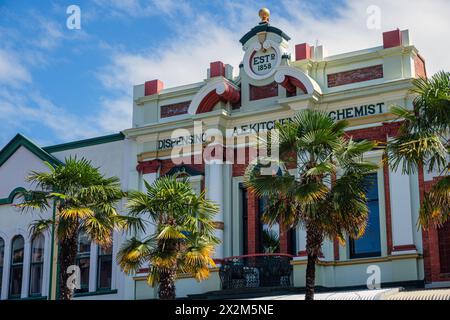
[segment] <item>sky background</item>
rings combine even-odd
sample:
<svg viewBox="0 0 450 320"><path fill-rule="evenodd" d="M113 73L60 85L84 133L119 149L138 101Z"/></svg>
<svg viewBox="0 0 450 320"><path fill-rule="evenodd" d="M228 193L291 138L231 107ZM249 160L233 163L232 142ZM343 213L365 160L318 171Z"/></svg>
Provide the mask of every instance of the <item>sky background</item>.
<svg viewBox="0 0 450 320"><path fill-rule="evenodd" d="M297 43L321 44L330 55L382 45L382 32L397 28L410 30L412 41L426 61L429 76L439 70L450 71L450 18L450 0L341 0L333 1L279 0L273 1L219 0L92 0L88 1L0 0L0 149L19 132L44 146L113 133L131 127L132 101L132 85L159 78L169 87L203 81L210 62L220 60L237 68L244 54L238 40L259 22L258 11L262 6L271 9L271 24L281 29L291 37L291 52ZM81 8L81 30L71 30L66 27L67 7L74 4ZM374 5L380 9L380 28L367 28L368 8Z"/></svg>

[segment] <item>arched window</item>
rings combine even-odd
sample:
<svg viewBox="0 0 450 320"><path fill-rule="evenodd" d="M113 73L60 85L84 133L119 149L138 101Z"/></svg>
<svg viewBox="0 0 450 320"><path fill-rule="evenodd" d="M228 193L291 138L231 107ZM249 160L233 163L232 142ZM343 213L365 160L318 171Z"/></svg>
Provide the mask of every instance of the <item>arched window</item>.
<svg viewBox="0 0 450 320"><path fill-rule="evenodd" d="M42 293L43 266L44 262L44 235L38 235L33 238L31 248L30 278L29 293L30 296L40 296Z"/></svg>
<svg viewBox="0 0 450 320"><path fill-rule="evenodd" d="M9 298L20 298L21 294L22 284L23 269L24 251L24 238L19 235L14 237L12 241L11 252L10 282L9 285Z"/></svg>
<svg viewBox="0 0 450 320"><path fill-rule="evenodd" d="M76 263L80 269L80 282L81 288L75 291L78 292L89 292L89 280L90 260L90 256L91 242L88 236L83 232L81 232L78 237L78 250L76 259Z"/></svg>
<svg viewBox="0 0 450 320"><path fill-rule="evenodd" d="M0 240L0 294L2 290L2 277L3 273L4 257L4 250L5 244L3 239L1 237Z"/></svg>
<svg viewBox="0 0 450 320"><path fill-rule="evenodd" d="M112 242L111 244L99 247L98 252L98 265L97 286L97 290L106 290L111 289L112 265Z"/></svg>

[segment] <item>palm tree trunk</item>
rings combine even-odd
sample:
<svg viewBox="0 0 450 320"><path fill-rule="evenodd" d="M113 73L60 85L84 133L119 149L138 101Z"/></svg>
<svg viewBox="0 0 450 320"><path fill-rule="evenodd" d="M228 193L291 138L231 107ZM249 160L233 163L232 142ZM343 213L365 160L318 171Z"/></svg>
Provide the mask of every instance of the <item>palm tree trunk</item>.
<svg viewBox="0 0 450 320"><path fill-rule="evenodd" d="M318 257L320 253L323 240L323 235L315 226L309 225L307 227L307 239L306 244L307 258L306 281L306 285L305 300L314 300L315 284L315 268Z"/></svg>
<svg viewBox="0 0 450 320"><path fill-rule="evenodd" d="M69 266L74 265L75 263L77 251L77 237L73 236L60 241L59 256L58 258L60 270L59 271L59 299L64 300L72 300L74 291L68 284L67 281L69 280L70 274L67 273Z"/></svg>
<svg viewBox="0 0 450 320"><path fill-rule="evenodd" d="M160 273L159 292L158 292L160 300L174 300L176 295L175 294L175 283L176 269L171 268L173 269L167 270L166 270Z"/></svg>

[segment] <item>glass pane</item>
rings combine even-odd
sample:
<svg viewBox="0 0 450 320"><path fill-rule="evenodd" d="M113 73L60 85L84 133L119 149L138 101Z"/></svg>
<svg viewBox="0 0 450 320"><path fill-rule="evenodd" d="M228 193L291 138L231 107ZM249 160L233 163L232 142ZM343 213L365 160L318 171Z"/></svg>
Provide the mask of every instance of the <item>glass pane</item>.
<svg viewBox="0 0 450 320"><path fill-rule="evenodd" d="M4 241L1 237L0 239L0 267L3 267L4 261ZM0 274L0 282L1 280L1 272Z"/></svg>
<svg viewBox="0 0 450 320"><path fill-rule="evenodd" d="M86 258L82 258L78 260L78 265L80 268L80 283L82 288L88 288L89 286L89 276L90 262L90 258L88 257Z"/></svg>
<svg viewBox="0 0 450 320"><path fill-rule="evenodd" d="M30 294L33 295L37 295L41 294L42 285L43 271L43 266L42 262L37 264L32 264L30 272L31 272L30 277Z"/></svg>
<svg viewBox="0 0 450 320"><path fill-rule="evenodd" d="M381 254L380 228L379 213L378 188L376 173L368 176L367 181L368 192L367 193L369 214L368 219L368 224L366 228L365 233L360 239L352 240L352 251L351 253L352 257L361 257L376 256Z"/></svg>
<svg viewBox="0 0 450 320"><path fill-rule="evenodd" d="M78 241L78 254L82 254L84 253L89 254L90 252L91 241L85 233L80 233Z"/></svg>
<svg viewBox="0 0 450 320"><path fill-rule="evenodd" d="M11 267L10 284L10 296L19 296L21 295L22 281L22 265L18 266L15 266Z"/></svg>
<svg viewBox="0 0 450 320"><path fill-rule="evenodd" d="M44 258L44 237L41 235L34 237L32 244L31 261L32 263L43 262Z"/></svg>
<svg viewBox="0 0 450 320"><path fill-rule="evenodd" d="M112 256L108 255L110 256L103 256L99 258L99 280L98 286L100 289L111 288L112 263Z"/></svg>
<svg viewBox="0 0 450 320"><path fill-rule="evenodd" d="M22 236L17 236L13 239L12 244L12 263L15 264L19 263L23 263L24 253L24 240Z"/></svg>

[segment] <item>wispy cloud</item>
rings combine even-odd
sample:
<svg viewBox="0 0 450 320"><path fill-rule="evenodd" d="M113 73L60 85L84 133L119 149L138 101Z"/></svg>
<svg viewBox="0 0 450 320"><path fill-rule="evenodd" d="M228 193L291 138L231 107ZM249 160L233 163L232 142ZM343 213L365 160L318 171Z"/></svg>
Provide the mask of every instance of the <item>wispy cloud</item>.
<svg viewBox="0 0 450 320"><path fill-rule="evenodd" d="M14 52L5 50L0 48L0 84L13 86L17 86L23 83L27 83L31 82L31 75L21 61L19 60Z"/></svg>

